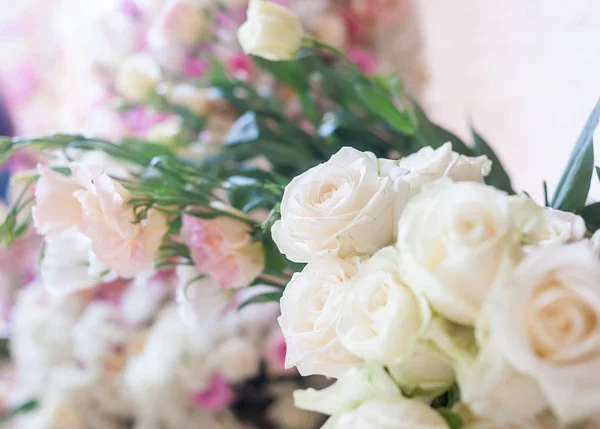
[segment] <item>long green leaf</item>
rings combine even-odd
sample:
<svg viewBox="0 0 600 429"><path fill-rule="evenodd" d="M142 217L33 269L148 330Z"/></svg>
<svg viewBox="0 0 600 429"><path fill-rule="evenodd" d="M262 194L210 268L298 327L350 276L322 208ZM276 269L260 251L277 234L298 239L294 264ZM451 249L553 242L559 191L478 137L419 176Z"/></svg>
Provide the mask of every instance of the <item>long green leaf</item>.
<svg viewBox="0 0 600 429"><path fill-rule="evenodd" d="M585 221L588 230L594 232L600 228L600 203L595 203L585 207L582 211L581 215Z"/></svg>
<svg viewBox="0 0 600 429"><path fill-rule="evenodd" d="M581 133L554 194L551 204L553 208L571 212L580 212L584 207L588 195L594 168L593 135L600 119L600 98L596 104Z"/></svg>
<svg viewBox="0 0 600 429"><path fill-rule="evenodd" d="M503 166L500 160L493 150L477 132L471 127L474 144L474 151L476 155L486 155L492 162L492 171L486 179L486 183L510 194L515 194L514 190L513 190L510 178Z"/></svg>
<svg viewBox="0 0 600 429"><path fill-rule="evenodd" d="M406 135L413 135L417 129L417 125L414 121L412 115L407 112L401 112L388 98L371 88L361 84L355 84L355 90L356 94L368 109L374 114L380 117L390 126L400 133Z"/></svg>
<svg viewBox="0 0 600 429"><path fill-rule="evenodd" d="M468 146L457 136L451 132L441 127L430 120L418 103L414 102L414 113L418 122L418 128L413 139L412 151L416 151L423 147L430 146L434 148L438 148L447 142L451 142L453 146L453 150L461 154L469 156L473 156L473 150Z"/></svg>

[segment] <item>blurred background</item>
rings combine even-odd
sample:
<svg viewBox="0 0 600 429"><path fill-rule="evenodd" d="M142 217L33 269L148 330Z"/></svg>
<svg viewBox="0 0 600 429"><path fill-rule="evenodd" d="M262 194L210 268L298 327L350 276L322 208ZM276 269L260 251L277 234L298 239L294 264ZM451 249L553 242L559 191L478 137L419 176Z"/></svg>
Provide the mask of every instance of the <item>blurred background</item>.
<svg viewBox="0 0 600 429"><path fill-rule="evenodd" d="M412 83L412 88L434 119L467 139L469 122L473 123L497 150L512 174L517 187L537 197L541 196L541 180L547 180L551 190L559 176L577 134L600 93L600 50L596 47L600 36L600 2L593 0L576 0L566 3L559 0L462 0L454 2L439 0L354 0L336 3L350 3L355 13L342 35L335 20L308 23L330 41L351 36L351 32L367 25L366 21L376 19L368 45L376 53L377 71L399 73ZM98 66L110 68L133 52L145 49L139 35L141 26L153 26L148 20L136 28L129 22L134 15L158 9L160 0L108 0L84 2L73 0L2 0L0 66L2 96L13 122L15 132L27 135L58 131L80 131L85 124L93 130L110 126L110 114L97 114L92 122L89 114L106 94L106 78L98 75ZM304 0L296 6L306 15L323 8L323 0ZM600 188L594 182L594 196Z"/></svg>

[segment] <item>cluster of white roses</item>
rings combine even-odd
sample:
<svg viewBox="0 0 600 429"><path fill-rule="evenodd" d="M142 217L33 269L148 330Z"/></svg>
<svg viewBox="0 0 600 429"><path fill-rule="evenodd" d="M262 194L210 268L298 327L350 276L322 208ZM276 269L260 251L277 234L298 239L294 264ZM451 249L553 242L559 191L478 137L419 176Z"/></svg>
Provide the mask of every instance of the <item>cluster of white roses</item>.
<svg viewBox="0 0 600 429"><path fill-rule="evenodd" d="M492 166L487 157L472 158L456 154L448 143L435 150L429 147L398 161L376 158L371 154L344 147L327 162L305 172L287 185L281 206L281 219L273 227L273 239L290 260L307 264L302 272L295 274L282 295L280 324L287 343L286 366L296 366L302 375L321 374L339 379L332 388L296 392L296 406L331 415L326 429L365 428L447 428L449 423L430 404L435 397L458 385L461 401L451 409L470 428L548 428L594 420L600 407L597 391L600 381L600 264L593 242L585 239L586 229L583 220L575 215L539 207L526 196L511 196L483 183Z"/></svg>

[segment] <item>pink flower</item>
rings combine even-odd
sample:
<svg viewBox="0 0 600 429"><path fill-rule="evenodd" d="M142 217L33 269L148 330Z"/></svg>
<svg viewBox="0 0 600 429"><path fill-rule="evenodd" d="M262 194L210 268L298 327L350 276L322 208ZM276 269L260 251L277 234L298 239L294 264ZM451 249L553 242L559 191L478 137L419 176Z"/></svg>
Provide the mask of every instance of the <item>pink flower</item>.
<svg viewBox="0 0 600 429"><path fill-rule="evenodd" d="M229 74L239 79L245 80L249 78L251 73L253 69L253 65L252 61L249 56L248 56L243 53L238 53L230 56L227 60L227 67Z"/></svg>
<svg viewBox="0 0 600 429"><path fill-rule="evenodd" d="M36 204L32 209L32 214L35 228L40 235L52 235L60 233L79 222L82 213L80 204L74 195L75 192L83 189L82 185L73 180L73 178L54 171L49 166L38 165L38 172L40 176L36 184L35 193Z"/></svg>
<svg viewBox="0 0 600 429"><path fill-rule="evenodd" d="M71 170L78 183L82 185L83 189L76 191L74 195L79 202L82 210L81 218L78 224L79 230L92 241L91 248L98 260L124 278L130 278L141 272L153 270L154 265L154 256L157 251L168 228L166 219L163 214L155 210L149 210L147 217L140 222L136 222L132 208L127 205L130 195L128 191L118 182L113 180L97 166L86 167L77 163L71 163Z"/></svg>
<svg viewBox="0 0 600 429"><path fill-rule="evenodd" d="M192 258L199 271L212 277L224 289L240 288L248 285L262 272L264 265L264 255L262 244L253 240L250 234L251 230L250 226L244 222L227 216L219 217L215 219L202 219L187 214L183 218L182 239L189 246Z"/></svg>
<svg viewBox="0 0 600 429"><path fill-rule="evenodd" d="M191 56L185 60L184 69L184 73L185 77L194 78L198 77L202 77L210 67L210 63L208 61Z"/></svg>
<svg viewBox="0 0 600 429"><path fill-rule="evenodd" d="M190 396L192 403L199 408L210 411L221 411L226 409L234 402L235 398L230 386L224 378L217 374L213 374L210 379L209 384L205 390L193 393Z"/></svg>
<svg viewBox="0 0 600 429"><path fill-rule="evenodd" d="M161 112L155 112L142 107L137 107L128 111L127 111L122 114L122 119L131 134L133 135L142 137L146 135L151 128L160 123L166 121L169 117L169 115Z"/></svg>
<svg viewBox="0 0 600 429"><path fill-rule="evenodd" d="M134 19L141 17L141 12L137 5L136 5L134 0L121 0L119 7L119 11L123 14Z"/></svg>
<svg viewBox="0 0 600 429"><path fill-rule="evenodd" d="M5 91L5 95L9 105L17 105L27 100L34 92L39 82L39 77L37 72L33 63L29 61L23 61L23 62L2 75L3 87Z"/></svg>
<svg viewBox="0 0 600 429"><path fill-rule="evenodd" d="M278 373L285 372L285 361L287 349L287 345L285 339L281 330L277 327L271 334L267 340L266 355L266 360L271 370Z"/></svg>
<svg viewBox="0 0 600 429"><path fill-rule="evenodd" d="M167 39L174 40L181 43L190 44L196 42L202 37L208 23L203 10L192 3L180 0L175 0L168 5L162 17L162 31Z"/></svg>
<svg viewBox="0 0 600 429"><path fill-rule="evenodd" d="M360 69L366 74L372 74L375 70L375 60L372 53L367 49L356 46L350 49L347 55L350 60Z"/></svg>

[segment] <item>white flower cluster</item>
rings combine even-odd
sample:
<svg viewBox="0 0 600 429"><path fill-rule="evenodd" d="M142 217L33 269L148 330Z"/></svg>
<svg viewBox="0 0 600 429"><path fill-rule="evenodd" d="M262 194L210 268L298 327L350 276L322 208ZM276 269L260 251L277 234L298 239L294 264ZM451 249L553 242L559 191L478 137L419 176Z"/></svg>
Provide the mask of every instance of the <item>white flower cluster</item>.
<svg viewBox="0 0 600 429"><path fill-rule="evenodd" d="M177 276L167 273L139 276L133 281L120 280L99 285L93 289L67 295L52 295L39 280L20 291L14 311L11 342L16 379L9 392L7 404L26 398L36 397L41 405L38 409L15 420L13 428L60 429L194 429L200 427L208 429L236 429L251 428L232 414L232 406L243 399L245 383L259 376L266 366L266 375L284 375L286 381L280 387L276 382L267 386L267 393L274 401L266 413L275 427L298 429L316 426L303 426L303 422L314 422L319 416L293 408L292 391L297 387L293 374L285 374L281 360L277 361L284 340L274 335L279 307L276 303L246 307L239 311L221 311L206 314L203 324L190 325L180 318L175 300L176 283L185 284L198 272L181 266ZM218 302L207 297L206 308Z"/></svg>
<svg viewBox="0 0 600 429"><path fill-rule="evenodd" d="M447 428L447 412L458 414L468 428L556 427L595 419L600 405L597 390L600 382L600 263L593 244L599 240L585 241L586 226L578 216L540 207L525 196L511 196L483 183L492 166L486 157L470 158L454 153L449 142L435 150L428 148L395 162L345 147L328 161L295 178L285 190L281 206L281 218L273 227L273 239L291 261L308 263L302 272L295 274L282 296L280 324L287 343L286 366L296 366L302 375L321 374L339 379L333 386L321 391L308 390L295 393L297 406L332 416L323 428ZM461 403L438 414L431 400L458 385Z"/></svg>

